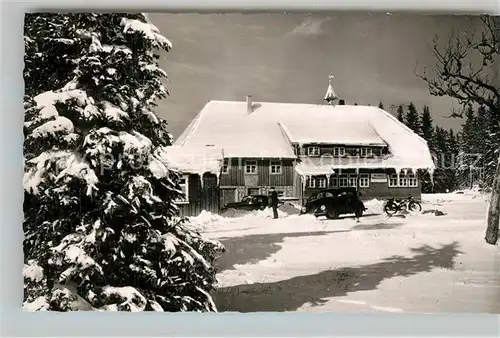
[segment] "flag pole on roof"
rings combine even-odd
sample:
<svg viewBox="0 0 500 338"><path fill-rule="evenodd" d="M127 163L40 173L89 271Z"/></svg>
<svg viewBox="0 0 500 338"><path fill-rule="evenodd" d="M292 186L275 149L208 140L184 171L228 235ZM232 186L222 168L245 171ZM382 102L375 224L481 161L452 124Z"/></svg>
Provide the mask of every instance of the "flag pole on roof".
<svg viewBox="0 0 500 338"><path fill-rule="evenodd" d="M328 105L334 105L336 100L338 100L338 97L336 93L334 92L332 84L332 81L334 77L333 75L329 75L329 84L325 95L323 99L327 102Z"/></svg>

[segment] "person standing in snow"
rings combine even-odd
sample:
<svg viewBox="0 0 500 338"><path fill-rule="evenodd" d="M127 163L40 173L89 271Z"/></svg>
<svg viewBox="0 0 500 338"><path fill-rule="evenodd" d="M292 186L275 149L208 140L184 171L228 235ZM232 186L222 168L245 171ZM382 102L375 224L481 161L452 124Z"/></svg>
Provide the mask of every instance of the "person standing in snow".
<svg viewBox="0 0 500 338"><path fill-rule="evenodd" d="M276 219L278 218L278 210L277 212L278 204L278 195L274 188L275 187L271 187L270 199L270 203L273 210L273 218Z"/></svg>

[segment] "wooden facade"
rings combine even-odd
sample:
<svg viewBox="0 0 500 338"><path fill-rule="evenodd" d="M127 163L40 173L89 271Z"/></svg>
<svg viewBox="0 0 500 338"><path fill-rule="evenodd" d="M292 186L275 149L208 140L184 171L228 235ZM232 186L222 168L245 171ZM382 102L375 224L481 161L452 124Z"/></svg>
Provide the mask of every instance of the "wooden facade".
<svg viewBox="0 0 500 338"><path fill-rule="evenodd" d="M220 179L220 187L221 191L220 198L220 205L240 200L244 195L259 194L268 194L270 187L274 187L278 192L282 192L284 196L293 197L294 177L294 160L290 159L273 159L251 158L229 158L224 160L224 167ZM276 170L278 164L280 168L278 173ZM249 171L247 166L251 167Z"/></svg>
<svg viewBox="0 0 500 338"><path fill-rule="evenodd" d="M359 190L362 199L401 197L410 195L420 199L421 191L418 175L413 178L400 178L391 178L396 168L388 169L392 164L413 163L411 151L418 151L425 155L421 165L433 166L429 151L424 140L417 141L418 136L387 112L376 107L331 106L332 118L324 118L324 107L311 105L262 102L253 104L249 95L244 102L211 101L207 104L176 142L179 146L193 146L205 149L209 146L220 148L220 161L224 161L217 188L208 188L213 182L201 188L194 179L190 180L190 202L182 207L184 213L193 215L203 210L218 212L224 204L241 200L243 196L251 194L267 194L272 186L283 196L303 201L314 192L327 188L353 186ZM255 137L254 133L246 134L246 129L238 128L257 115L259 123L267 123L270 127L265 129L268 142L256 142L251 152L243 148L239 154L237 145ZM223 120L229 110L234 114L230 122L222 124L216 122ZM415 148L406 153L398 146L412 143ZM254 154L272 156L277 158L243 158ZM401 158L393 158L390 149L401 152ZM348 178L330 176L332 170L338 175L346 174ZM320 183L310 186L311 176ZM280 170L276 171L276 162L280 163ZM225 156L224 148L232 149ZM321 128L314 129L318 123L322 123ZM214 133L219 134L216 138L211 138ZM359 136L359 143L356 142L355 136ZM342 178L344 184L338 184ZM283 148L284 143L290 148ZM335 168L343 168L341 172Z"/></svg>
<svg viewBox="0 0 500 338"><path fill-rule="evenodd" d="M197 174L186 174L187 180L187 189L188 201L179 204L181 216L187 217L199 215L203 210L213 213L218 213L220 208L219 189L217 177L215 174L205 173L202 178ZM203 178L203 184L201 183Z"/></svg>
<svg viewBox="0 0 500 338"><path fill-rule="evenodd" d="M382 158L388 154L388 146L357 146L337 144L333 145L327 144L305 144L299 147L297 144L294 148L301 161L324 158L329 155L333 158L332 167L336 173L332 175L319 175L307 177L296 175L295 182L295 192L302 204L313 194L327 188L354 187L360 192L361 199L366 200L372 199L404 198L410 195L417 199L421 199L421 189L418 175L414 175L410 172L402 172L398 177L394 169L356 169L357 163L361 168L366 163L379 160L383 162ZM335 169L337 164L347 165L348 169Z"/></svg>
<svg viewBox="0 0 500 338"><path fill-rule="evenodd" d="M408 174L401 173L399 177L396 175L394 170L374 169L376 170L361 170L357 173L353 169L340 171L339 175L331 175L327 180L325 175L306 178L298 176L297 181L297 191L300 197L299 200L304 201L313 194L327 188L350 187L356 188L360 193L361 200L397 198L404 198L410 196L420 201L421 197L421 189L418 175ZM323 181L325 178L327 182L325 187L317 184L311 184L315 187L311 187L310 180Z"/></svg>

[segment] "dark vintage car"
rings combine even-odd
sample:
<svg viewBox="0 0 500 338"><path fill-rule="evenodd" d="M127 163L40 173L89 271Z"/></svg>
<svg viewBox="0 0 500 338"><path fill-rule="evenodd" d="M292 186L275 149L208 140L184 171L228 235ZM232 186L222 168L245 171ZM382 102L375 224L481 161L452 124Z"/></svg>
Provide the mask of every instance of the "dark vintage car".
<svg viewBox="0 0 500 338"><path fill-rule="evenodd" d="M234 209L250 211L259 210L263 210L270 206L270 200L269 196L263 195L247 195L242 198L239 202L228 203L221 208L221 211L223 211L231 208ZM282 202L278 202L279 205Z"/></svg>
<svg viewBox="0 0 500 338"><path fill-rule="evenodd" d="M344 214L355 214L356 217L360 218L366 209L357 192L355 188L338 188L336 189L326 189L318 192L309 197L305 205L302 209L302 214L308 213L317 216L325 216L329 219L335 219Z"/></svg>

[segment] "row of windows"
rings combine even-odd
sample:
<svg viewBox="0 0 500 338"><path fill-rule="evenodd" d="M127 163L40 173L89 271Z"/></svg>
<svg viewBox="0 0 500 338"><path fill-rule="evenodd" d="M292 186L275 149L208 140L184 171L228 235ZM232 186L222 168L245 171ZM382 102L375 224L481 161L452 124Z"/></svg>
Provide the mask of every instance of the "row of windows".
<svg viewBox="0 0 500 338"><path fill-rule="evenodd" d="M389 176L388 183L389 187L416 187L418 186L417 177L413 174L404 175L400 175L399 177L395 174L393 174Z"/></svg>
<svg viewBox="0 0 500 338"><path fill-rule="evenodd" d="M328 183L327 177L317 177L308 180L308 188L327 188L329 182L329 187L351 187L368 188L370 185L370 174L361 174L357 175L353 174L345 174L343 175L332 175ZM406 175L400 175L399 177L395 174L388 176L388 187L417 187L418 185L417 177L413 173L409 173ZM183 194L182 198L177 201L179 203L188 203L189 201L188 189L189 183L189 179L187 174L180 179L180 186ZM278 191L279 196L283 195L283 191ZM252 194L249 189L249 194ZM280 173L281 171L281 165L280 167Z"/></svg>
<svg viewBox="0 0 500 338"><path fill-rule="evenodd" d="M246 161L245 162L245 173L248 174L257 174L258 172L258 168L257 161L253 160L248 160ZM280 161L271 161L271 164L269 168L270 174L281 174L282 172L282 166ZM227 159L224 162L222 169L222 173L225 174L229 173L229 163Z"/></svg>
<svg viewBox="0 0 500 338"><path fill-rule="evenodd" d="M334 147L333 150L333 154L331 154L335 157L341 157L346 155L346 149L343 147ZM315 146L312 146L307 148L307 156L320 156L320 148ZM373 149L371 148L360 148L359 152L359 156L364 157L369 157L373 156Z"/></svg>
<svg viewBox="0 0 500 338"><path fill-rule="evenodd" d="M370 174L361 174L357 175L353 174L344 174L346 175L332 176L329 181L329 187L353 187L368 188L370 185ZM417 177L413 174L410 173L406 175L400 175L399 178L396 174L388 176L388 187L418 187ZM317 177L308 180L308 188L327 188L328 184L328 179L325 177Z"/></svg>
<svg viewBox="0 0 500 338"><path fill-rule="evenodd" d="M349 175L345 174L347 175L332 176L329 181L329 187L369 187L369 174L365 174L355 175ZM328 184L328 181L326 177L320 177L309 179L308 184L308 188L327 188Z"/></svg>

